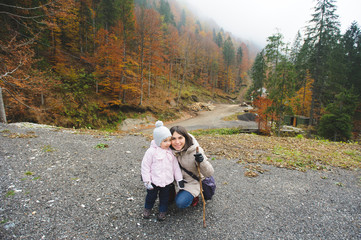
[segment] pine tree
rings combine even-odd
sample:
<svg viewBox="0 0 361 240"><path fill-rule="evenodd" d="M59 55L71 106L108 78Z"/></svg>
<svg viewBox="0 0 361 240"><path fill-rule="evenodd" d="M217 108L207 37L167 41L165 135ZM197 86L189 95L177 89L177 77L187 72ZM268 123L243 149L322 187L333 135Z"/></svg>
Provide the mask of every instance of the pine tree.
<svg viewBox="0 0 361 240"><path fill-rule="evenodd" d="M240 46L237 48L236 61L238 67L237 82L238 85L242 84L241 83L241 65L243 56L242 47Z"/></svg>
<svg viewBox="0 0 361 240"><path fill-rule="evenodd" d="M164 18L164 22L168 24L176 25L175 22L173 13L171 11L170 7L169 2L165 0L161 0L160 3L159 11L160 13Z"/></svg>
<svg viewBox="0 0 361 240"><path fill-rule="evenodd" d="M97 21L95 21L99 24L98 28L101 27L109 31L111 27L115 26L120 16L120 12L119 5L117 0L101 0L100 4L99 5L99 9L97 12Z"/></svg>
<svg viewBox="0 0 361 240"><path fill-rule="evenodd" d="M218 47L222 47L223 45L223 37L221 33L222 32L218 32L216 36L216 40L215 41L218 46Z"/></svg>
<svg viewBox="0 0 361 240"><path fill-rule="evenodd" d="M254 99L258 96L262 96L262 89L264 86L266 78L266 72L267 66L265 60L264 54L264 50L262 50L262 51L258 53L256 57L253 65L251 69L251 75L253 82L252 86L249 91L253 91L252 96Z"/></svg>
<svg viewBox="0 0 361 240"><path fill-rule="evenodd" d="M340 140L345 141L351 139L352 123L352 118L355 112L357 105L357 95L350 91L345 89L336 96L335 102L329 104L326 109L327 113L321 117L318 132L321 136L335 141Z"/></svg>
<svg viewBox="0 0 361 240"><path fill-rule="evenodd" d="M230 37L228 37L223 46L223 54L224 60L226 67L226 76L225 91L228 92L229 90L229 77L230 67L234 61L235 57L235 52L233 43Z"/></svg>
<svg viewBox="0 0 361 240"><path fill-rule="evenodd" d="M356 22L353 22L342 38L342 43L344 50L346 65L345 63L346 69L346 79L344 83L346 88L355 87L356 92L361 93L361 37L361 31ZM361 94L360 93L360 97L361 99Z"/></svg>
<svg viewBox="0 0 361 240"><path fill-rule="evenodd" d="M283 38L282 34L276 33L268 38L268 43L265 48L266 52L266 56L268 68L268 76L266 85L269 96L268 96L273 102L273 110L276 112L278 121L277 124L277 132L280 136L280 129L284 114L286 111L286 107L285 103L286 99L290 98L294 92L295 71L293 63L288 60L290 59L288 46L284 44L282 40Z"/></svg>
<svg viewBox="0 0 361 240"><path fill-rule="evenodd" d="M317 0L317 1L312 18L309 22L310 24L307 29L307 41L310 47L313 49L312 54L309 59L309 64L314 83L312 90L312 101L310 113L310 124L313 124L315 117L320 116L322 106L327 103L325 96L325 87L329 78L328 74L330 69L328 64L332 50L336 43L340 31L338 17L335 12L337 7L334 4L335 0Z"/></svg>
<svg viewBox="0 0 361 240"><path fill-rule="evenodd" d="M186 23L186 14L184 9L183 8L181 15L181 17L179 22L178 27L177 26L179 32L181 31L182 27L185 27Z"/></svg>

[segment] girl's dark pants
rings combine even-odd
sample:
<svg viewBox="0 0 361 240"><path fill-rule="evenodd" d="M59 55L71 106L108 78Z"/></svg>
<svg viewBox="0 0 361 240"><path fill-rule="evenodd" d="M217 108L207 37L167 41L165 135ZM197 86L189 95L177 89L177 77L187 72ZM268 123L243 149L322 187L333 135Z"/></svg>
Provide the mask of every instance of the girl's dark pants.
<svg viewBox="0 0 361 240"><path fill-rule="evenodd" d="M164 187L158 187L153 184L151 185L155 188L152 190L147 190L147 193L145 203L145 208L148 209L152 209L156 200L158 194L159 192L159 212L167 212L169 196L170 191L170 187L172 184L167 185Z"/></svg>

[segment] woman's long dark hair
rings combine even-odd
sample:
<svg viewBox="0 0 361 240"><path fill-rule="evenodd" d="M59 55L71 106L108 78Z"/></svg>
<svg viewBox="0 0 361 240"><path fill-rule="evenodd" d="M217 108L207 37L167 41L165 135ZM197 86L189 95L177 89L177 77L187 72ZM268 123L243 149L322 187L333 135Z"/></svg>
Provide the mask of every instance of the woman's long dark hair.
<svg viewBox="0 0 361 240"><path fill-rule="evenodd" d="M171 134L173 135L174 132L176 132L181 135L185 138L185 144L183 148L183 150L187 150L189 147L193 145L193 140L191 136L190 136L185 128L181 126L173 126L170 130ZM171 147L174 151L174 149L171 144L170 148Z"/></svg>

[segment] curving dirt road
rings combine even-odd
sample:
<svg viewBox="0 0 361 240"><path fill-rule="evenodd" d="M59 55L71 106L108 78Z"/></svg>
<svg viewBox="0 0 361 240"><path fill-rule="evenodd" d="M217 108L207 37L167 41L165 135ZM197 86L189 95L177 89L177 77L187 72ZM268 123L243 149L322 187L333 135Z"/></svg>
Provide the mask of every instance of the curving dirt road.
<svg viewBox="0 0 361 240"><path fill-rule="evenodd" d="M257 125L256 122L248 121L241 121L237 120L233 121L227 121L221 120L225 117L233 114L238 112L242 112L245 108L237 104L215 104L215 109L212 111L203 111L199 112L198 116L186 120L178 121L165 125L168 127L179 125L184 126L188 130L206 129L221 128L225 128L240 127L244 129L257 129Z"/></svg>

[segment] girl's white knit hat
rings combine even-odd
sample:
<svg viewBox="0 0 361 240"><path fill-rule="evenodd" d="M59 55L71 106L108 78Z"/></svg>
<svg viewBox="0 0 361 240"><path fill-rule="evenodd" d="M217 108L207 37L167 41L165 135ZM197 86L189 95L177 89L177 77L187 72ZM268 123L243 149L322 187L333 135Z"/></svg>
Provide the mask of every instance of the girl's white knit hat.
<svg viewBox="0 0 361 240"><path fill-rule="evenodd" d="M172 136L170 131L167 127L163 126L163 122L161 121L157 121L155 125L156 127L153 132L153 138L157 146L160 146L161 142L165 139L171 136Z"/></svg>

